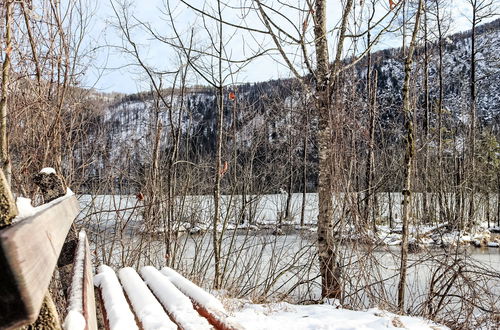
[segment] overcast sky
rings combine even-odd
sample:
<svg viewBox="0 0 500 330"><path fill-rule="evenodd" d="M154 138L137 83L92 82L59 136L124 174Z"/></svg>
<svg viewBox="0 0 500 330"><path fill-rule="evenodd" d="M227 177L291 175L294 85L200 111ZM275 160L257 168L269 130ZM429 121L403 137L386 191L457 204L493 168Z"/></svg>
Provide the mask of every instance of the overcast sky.
<svg viewBox="0 0 500 330"><path fill-rule="evenodd" d="M136 61L113 46L123 46L122 35L113 25L117 20L109 0L96 0L96 9L92 16L92 23L86 42L93 48L99 47L94 56L93 64L86 72L84 84L88 87L95 87L98 91L109 92L133 93L148 89L149 84L143 70L134 65ZM181 65L178 55L166 44L154 40L139 27L135 27L131 37L137 42L141 57L148 65L160 71L173 71ZM226 80L227 84L234 83L253 82L290 77L290 71L279 61L280 56L261 56ZM130 13L133 18L146 23L163 37L173 37L173 29L167 18L165 0L145 0L135 1L131 1ZM234 60L240 60L254 53L272 46L272 41L266 36L239 31L226 26L223 33L225 38L227 55ZM175 1L171 1L171 7L175 16L176 26L184 41L188 43L193 26L196 44L207 49L209 37L203 30L203 22L199 16ZM469 30L471 25L468 19L471 13L467 0L450 0L450 31L455 32ZM245 24L251 28L265 29L257 16L241 10L225 8L223 12L223 18L236 24ZM328 27L333 29L338 22L340 10L339 1L330 0L328 9ZM393 34L384 36L374 49L397 47L401 46L401 37ZM296 14L293 10L282 7L275 7L294 23L303 22L304 18ZM388 13L388 7L383 0L376 10L376 19ZM296 49L288 48L299 69L303 60L297 53ZM292 31L292 27L282 18L275 17L287 30ZM231 5L238 6L246 0L228 0ZM190 80L191 85L197 83L206 85L204 80ZM192 5L199 6L202 0L189 0ZM224 68L233 72L237 69L237 64ZM208 6L216 6L216 1L207 1ZM293 5L304 1L290 0ZM212 22L206 22L210 29L214 27ZM209 60L205 59L206 66L210 66Z"/></svg>

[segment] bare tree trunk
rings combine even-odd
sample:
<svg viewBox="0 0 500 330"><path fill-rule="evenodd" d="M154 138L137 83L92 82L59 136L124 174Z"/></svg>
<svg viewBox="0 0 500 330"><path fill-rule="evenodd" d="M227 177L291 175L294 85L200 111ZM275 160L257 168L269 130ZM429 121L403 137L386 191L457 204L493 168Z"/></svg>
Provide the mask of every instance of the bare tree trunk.
<svg viewBox="0 0 500 330"><path fill-rule="evenodd" d="M476 177L475 173L476 169L475 155L476 141L476 100L477 96L476 87L476 34L477 16L476 2L473 7L472 14L471 48L470 67L470 130L469 132L470 136L469 147L470 181L471 179L470 188L471 188L470 192L469 209L468 220L464 227L468 228L473 225L475 209L474 200L476 189Z"/></svg>
<svg viewBox="0 0 500 330"><path fill-rule="evenodd" d="M329 63L326 22L326 0L316 0L314 14L315 18L314 30L317 68L316 69L316 90L318 125L317 135L319 155L318 202L319 206L318 223L318 252L322 282L322 298L341 298L340 268L336 251L334 237L333 202L333 186L332 182L333 170L332 157L333 151L331 139L331 133L332 125L330 116L331 108L331 71ZM336 75L340 61L348 18L353 4L353 0L348 0L344 8L335 62L332 74Z"/></svg>
<svg viewBox="0 0 500 330"><path fill-rule="evenodd" d="M291 204L293 188L293 159L293 138L291 130L292 125L291 124L288 130L288 144L289 142L288 149L288 177L286 203L284 220L287 221L291 220ZM291 98L290 110L293 106L293 100Z"/></svg>
<svg viewBox="0 0 500 330"><path fill-rule="evenodd" d="M237 196L236 201L239 196L240 201L239 210L238 209L238 203L236 202L235 210L234 210L236 225L244 223L244 219L245 213L244 206L245 202L244 185L239 185L238 174L238 163L237 128L238 130L237 123L238 119L237 112L237 100L236 98L233 100L232 115L233 145L233 170L232 168L234 190Z"/></svg>
<svg viewBox="0 0 500 330"><path fill-rule="evenodd" d="M419 0L419 4L415 19L415 24L404 67L405 75L403 86L403 111L405 119L405 126L407 135L406 140L405 165L404 171L405 175L403 186L402 238L401 249L400 279L398 287L398 307L401 312L404 312L404 307L405 291L407 271L408 247L408 237L409 235L408 228L410 220L412 179L411 181L413 160L415 155L415 150L414 131L410 99L410 79L412 68L412 60L416 42L417 33L419 28L420 18L423 6L423 1Z"/></svg>
<svg viewBox="0 0 500 330"><path fill-rule="evenodd" d="M490 192L488 191L486 191L486 211L487 225L489 229L491 227L490 220L491 222L490 209Z"/></svg>
<svg viewBox="0 0 500 330"><path fill-rule="evenodd" d="M426 223L430 222L430 211L428 195L429 191L429 153L430 131L430 115L429 92L429 61L428 38L427 6L424 2L424 74L424 123L423 127L425 138L423 139L424 147L424 160L423 179L424 183L423 200L423 204L424 222Z"/></svg>
<svg viewBox="0 0 500 330"><path fill-rule="evenodd" d="M375 233L376 232L375 211L373 208L375 194L375 190L373 188L375 161L374 153L375 141L376 106L377 75L376 71L373 81L373 85L370 81L368 86L373 86L369 89L370 105L370 117L369 136L368 159L368 165L366 171L366 193L367 195L365 199L365 215L367 223L369 222L370 213L372 216L372 227Z"/></svg>
<svg viewBox="0 0 500 330"><path fill-rule="evenodd" d="M326 1L318 0L316 4L315 12L316 18L314 31L316 38L317 76L316 90L317 96L317 107L316 109L319 121L318 133L319 165L318 198L319 207L318 222L318 244L320 267L320 271L322 279L322 297L329 298L339 298L341 293L339 278L340 272L339 268L336 262L336 256L334 252L333 219L332 180L331 158L332 148L330 140L331 135L330 130L331 125L330 118L330 96L329 65L328 48L326 34Z"/></svg>
<svg viewBox="0 0 500 330"><path fill-rule="evenodd" d="M391 193L390 188L388 192L387 191L388 202L389 220L389 226L392 230L393 226L394 219L393 212L393 206Z"/></svg>
<svg viewBox="0 0 500 330"><path fill-rule="evenodd" d="M5 176L8 185L10 186L12 173L8 147L7 126L8 100L8 88L10 81L10 75L9 77L10 70L12 46L12 28L13 2L14 1L8 0L5 3L5 56L2 67L2 83L1 88L0 111L1 120L0 129L0 164Z"/></svg>
<svg viewBox="0 0 500 330"><path fill-rule="evenodd" d="M217 120L217 133L216 148L215 171L214 196L214 206L213 237L214 261L214 288L219 290L222 283L222 274L220 273L221 257L221 248L219 236L217 231L220 220L221 181L222 175L222 146L224 113L223 100L222 69L222 53L223 49L222 32L222 18L220 1L217 1L218 11L220 20L218 29L219 27L218 72L219 77L218 81L219 85L217 89L217 109L218 113Z"/></svg>
<svg viewBox="0 0 500 330"><path fill-rule="evenodd" d="M500 227L500 172L497 172L497 194L496 199L497 203L497 216L496 214L497 220L497 226Z"/></svg>
<svg viewBox="0 0 500 330"><path fill-rule="evenodd" d="M306 129L303 137L303 141L302 166L303 166L302 171L302 180L303 184L302 191L302 202L301 207L300 226L302 227L304 226L305 218L306 197L307 191L307 153L308 131L308 118L307 111L306 109L305 119L306 117L305 124Z"/></svg>
<svg viewBox="0 0 500 330"><path fill-rule="evenodd" d="M462 180L461 169L463 165L460 155L455 155L455 169L456 173L455 178L455 219L455 225L459 230L463 230L463 214L462 209L463 211L462 204L462 183L461 185Z"/></svg>
<svg viewBox="0 0 500 330"><path fill-rule="evenodd" d="M217 137L216 148L215 171L214 198L214 209L213 232L214 266L214 288L219 289L221 284L220 263L220 248L219 235L217 231L220 220L220 210L221 188L221 183L222 155L223 111L223 88L219 86L217 98L217 109L218 113L217 120Z"/></svg>
<svg viewBox="0 0 500 330"><path fill-rule="evenodd" d="M291 205L292 195L293 189L292 191L293 181L293 171L291 163L289 166L290 166L288 176L288 180L287 189L286 194L287 192L286 201L285 211L285 215L284 217L285 221L290 221L291 219Z"/></svg>
<svg viewBox="0 0 500 330"><path fill-rule="evenodd" d="M436 3L436 16L438 32L438 48L439 66L438 70L439 92L437 107L438 119L438 164L437 168L438 174L438 180L437 184L438 190L439 217L441 221L445 218L445 201L443 187L443 169L442 171L443 163L443 130L442 126L443 118L442 119L443 111L444 85L443 78L443 36L440 6L439 0Z"/></svg>

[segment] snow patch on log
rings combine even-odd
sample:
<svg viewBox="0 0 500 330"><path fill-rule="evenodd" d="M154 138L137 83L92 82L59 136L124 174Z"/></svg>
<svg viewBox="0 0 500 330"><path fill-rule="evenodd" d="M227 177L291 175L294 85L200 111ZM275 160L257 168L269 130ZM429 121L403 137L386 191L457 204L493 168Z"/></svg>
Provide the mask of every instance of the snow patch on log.
<svg viewBox="0 0 500 330"><path fill-rule="evenodd" d="M33 207L31 203L31 199L23 197L17 197L16 201L16 205L18 209L18 215L11 222L16 223L25 219L31 217L44 210L74 195L74 192L69 188L66 189L66 194L60 197L49 202L36 207Z"/></svg>
<svg viewBox="0 0 500 330"><path fill-rule="evenodd" d="M63 326L64 330L74 330L85 329L86 325L85 319L83 316L83 288L85 261L85 245L86 233L82 230L79 234L79 239L74 264L70 295L68 299L68 314L65 319ZM83 327L79 327L82 325L82 318L83 320Z"/></svg>
<svg viewBox="0 0 500 330"><path fill-rule="evenodd" d="M42 168L39 173L44 174L56 174L56 172L54 168L50 167L44 167L46 168Z"/></svg>
<svg viewBox="0 0 500 330"><path fill-rule="evenodd" d="M83 315L79 312L74 310L70 310L67 315L64 321L63 328L66 330L84 330L86 326L86 321Z"/></svg>

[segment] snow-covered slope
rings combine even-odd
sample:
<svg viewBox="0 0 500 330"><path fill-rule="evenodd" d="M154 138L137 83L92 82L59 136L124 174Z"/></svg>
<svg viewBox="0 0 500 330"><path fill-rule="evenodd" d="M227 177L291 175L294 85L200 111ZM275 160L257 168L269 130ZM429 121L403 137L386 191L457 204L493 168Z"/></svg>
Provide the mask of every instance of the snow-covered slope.
<svg viewBox="0 0 500 330"><path fill-rule="evenodd" d="M214 89L206 87L187 88L182 96L179 91L166 91L161 99L155 98L151 92L125 96L108 107L103 120L106 133L106 147L92 166L95 176L111 175L116 176L131 172L144 173L153 158L155 142L159 142L161 154L167 157L170 150L178 143L179 153L178 158L196 163L211 159L215 153L217 107ZM242 166L250 158L258 160L251 166L256 176L279 163L298 161L305 144L307 148L307 157L312 167L317 163L314 135L316 123L310 120L314 100L302 91L298 83L290 79L227 87L224 93L224 138L227 149L225 158L230 159L231 147L236 144ZM455 132L455 128L462 127L459 133L454 133L458 151L461 139L465 139L470 113L470 92L469 88L471 44L470 33L466 32L447 37L443 42L443 77L444 81L443 120L443 129L448 132ZM500 45L500 19L478 28L477 43L477 113L480 127L498 127L500 120L500 75L499 63ZM404 74L402 57L400 49L389 49L374 53L372 57L373 68L378 75L377 94L379 109L377 131L376 136L391 141L402 141L401 87ZM367 70L365 61L361 61L353 70L357 78L348 81L359 94L346 101L350 108L345 111L353 117L352 130L360 131L361 137L367 126L368 111L363 110L364 80ZM438 113L436 106L439 93L439 66L438 46L435 40L429 43L429 79L431 132L436 130ZM423 81L423 48L419 48L415 55L413 75L413 95L418 96L416 102L416 117L423 121L423 102L422 97ZM262 178L277 191L282 183L273 182L274 177L280 177L279 173ZM307 182L313 190L317 179L312 170ZM236 100L229 99L229 92L236 92ZM302 143L307 133L307 144ZM299 163L290 165L297 168ZM452 138L445 134L444 139Z"/></svg>

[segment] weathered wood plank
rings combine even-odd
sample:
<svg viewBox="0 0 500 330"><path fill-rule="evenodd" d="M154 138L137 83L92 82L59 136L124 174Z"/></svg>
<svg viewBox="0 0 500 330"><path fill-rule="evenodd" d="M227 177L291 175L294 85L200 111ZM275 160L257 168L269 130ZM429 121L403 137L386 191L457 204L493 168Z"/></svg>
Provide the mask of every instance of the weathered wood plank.
<svg viewBox="0 0 500 330"><path fill-rule="evenodd" d="M79 210L79 204L74 195L56 200L38 213L15 224L0 230L0 307L2 311L0 315L0 328L6 328L15 327L34 322L37 317L55 267L61 249L69 229Z"/></svg>
<svg viewBox="0 0 500 330"><path fill-rule="evenodd" d="M242 326L233 321L229 320L227 315L218 311L213 310L206 308L196 300L192 297L190 297L194 307L197 312L202 316L207 319L210 324L213 325L216 330L245 330Z"/></svg>
<svg viewBox="0 0 500 330"><path fill-rule="evenodd" d="M84 230L80 231L75 257L71 285L71 290L68 299L69 303L68 307L68 312L65 318L64 324L64 328L68 330L76 329L97 330L97 324L95 302L91 256L88 242L86 234Z"/></svg>
<svg viewBox="0 0 500 330"><path fill-rule="evenodd" d="M85 236L85 266L83 280L83 310L84 316L86 320L86 330L98 330L97 324L95 298L93 279L92 264L92 258L89 247L87 236Z"/></svg>

